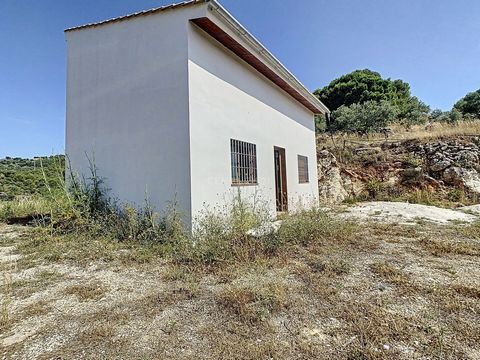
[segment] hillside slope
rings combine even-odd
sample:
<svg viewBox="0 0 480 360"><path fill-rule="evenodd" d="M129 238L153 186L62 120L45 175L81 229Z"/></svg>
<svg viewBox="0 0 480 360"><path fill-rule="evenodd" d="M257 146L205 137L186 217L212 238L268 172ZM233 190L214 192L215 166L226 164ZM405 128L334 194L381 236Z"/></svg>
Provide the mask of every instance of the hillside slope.
<svg viewBox="0 0 480 360"><path fill-rule="evenodd" d="M480 136L454 135L431 139L420 139L371 141L360 139L346 140L342 145L326 146L319 141L320 145L318 155L319 163L320 191L324 201L345 201L384 200L405 201L435 205L453 207L478 203L480 196Z"/></svg>
<svg viewBox="0 0 480 360"><path fill-rule="evenodd" d="M58 178L63 176L65 160L63 155L46 157L37 157L32 159L14 158L8 157L0 160L0 200L12 198L14 196L18 195L41 194L47 191L46 179L50 186L59 186L62 181Z"/></svg>

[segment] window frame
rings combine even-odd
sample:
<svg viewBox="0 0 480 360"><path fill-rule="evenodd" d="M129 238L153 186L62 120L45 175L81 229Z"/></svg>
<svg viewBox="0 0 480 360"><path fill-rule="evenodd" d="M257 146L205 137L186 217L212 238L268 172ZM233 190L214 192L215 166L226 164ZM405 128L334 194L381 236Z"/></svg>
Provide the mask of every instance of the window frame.
<svg viewBox="0 0 480 360"><path fill-rule="evenodd" d="M258 185L258 172L257 159L256 144L250 143L245 141L234 139L230 139L231 171L231 186L254 186Z"/></svg>
<svg viewBox="0 0 480 360"><path fill-rule="evenodd" d="M310 182L309 171L308 161L308 157L303 155L297 154L297 158L298 178L299 184L307 184Z"/></svg>

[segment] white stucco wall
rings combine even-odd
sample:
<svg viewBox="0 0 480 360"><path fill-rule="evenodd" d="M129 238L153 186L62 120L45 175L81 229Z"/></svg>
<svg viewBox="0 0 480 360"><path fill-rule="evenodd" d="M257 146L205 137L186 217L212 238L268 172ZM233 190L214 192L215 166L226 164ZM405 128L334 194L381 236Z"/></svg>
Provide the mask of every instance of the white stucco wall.
<svg viewBox="0 0 480 360"><path fill-rule="evenodd" d="M190 135L192 191L192 211L194 216L203 211L208 203L209 208L227 206L239 190L244 199L266 201L271 212L275 213L274 145L286 149L287 184L289 199L289 209L294 209L299 206L307 206L318 202L318 191L316 165L315 133L312 113L275 85L192 24L189 28L189 55ZM258 186L233 187L231 184L230 143L231 138L256 144L257 150ZM310 182L307 184L299 184L297 154L308 156Z"/></svg>
<svg viewBox="0 0 480 360"><path fill-rule="evenodd" d="M124 202L142 206L147 195L154 206L160 210L176 195L181 208L188 217L191 208L190 185L190 159L188 110L187 31L188 19L205 14L206 6L192 6L66 33L68 49L66 151L75 172L88 176L88 164L85 153L94 156L99 175L105 178L106 187L111 189L111 195Z"/></svg>
<svg viewBox="0 0 480 360"><path fill-rule="evenodd" d="M311 112L188 21L194 18L208 16L218 22L206 4L199 4L94 27L67 32L68 53L66 151L74 171L88 177L88 162L85 154L95 157L96 166L111 194L121 202L142 206L146 197L157 210L162 210L175 196L188 222L204 210L207 204L210 208L228 206L238 191L249 201L266 202L270 211L275 214L274 145L286 149L287 181L290 209L318 202L315 139L313 116ZM231 187L230 142L231 138L257 144L258 186ZM299 185L297 155L308 156L310 183Z"/></svg>

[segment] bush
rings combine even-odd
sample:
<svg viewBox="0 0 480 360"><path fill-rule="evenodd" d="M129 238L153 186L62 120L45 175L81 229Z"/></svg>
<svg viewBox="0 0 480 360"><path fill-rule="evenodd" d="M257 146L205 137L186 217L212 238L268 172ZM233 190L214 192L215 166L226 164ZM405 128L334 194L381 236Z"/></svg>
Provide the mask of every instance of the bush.
<svg viewBox="0 0 480 360"><path fill-rule="evenodd" d="M437 122L442 122L446 123L455 124L463 120L463 116L461 112L455 108L450 111L444 112L441 110L437 109L433 111L430 115L430 119Z"/></svg>
<svg viewBox="0 0 480 360"><path fill-rule="evenodd" d="M321 209L312 209L308 210L303 210L293 214L288 215L283 221L278 231L274 236L278 245L293 244L309 245L315 243L335 242L349 240L354 236L355 230L355 224L340 220L333 219L331 216Z"/></svg>
<svg viewBox="0 0 480 360"><path fill-rule="evenodd" d="M423 123L426 119L427 115L429 111L429 107L417 98L411 95L409 84L401 80L384 79L379 73L366 69L363 70L357 70L333 80L330 84L321 89L316 90L315 94L331 111L335 111L343 106L349 107L355 104L363 104L367 102L386 102L394 108L396 113L394 120L409 125Z"/></svg>
<svg viewBox="0 0 480 360"><path fill-rule="evenodd" d="M0 208L0 219L4 220L16 216L30 216L44 231L38 231L31 244L44 247L50 259L65 259L63 252L67 246L75 247L75 254L85 244L92 243L92 253L105 254L105 249L115 247L122 242L135 244L150 245L178 263L191 263L210 266L232 262L247 262L259 258L272 256L289 246L306 245L328 241L341 241L351 237L354 233L352 224L335 220L319 209L303 210L295 214L287 215L277 232L270 212L261 204L247 204L239 195L222 211L206 211L196 219L193 230L188 229L182 222L182 215L178 210L175 198L163 213L156 213L147 200L143 209L139 209L128 206L120 206L109 197L103 181L98 175L95 166L91 163L91 176L80 182L73 178L67 191L66 187L52 188L46 183L49 192L42 197L18 198ZM65 246L57 246L61 238ZM68 245L73 241L77 242L76 246Z"/></svg>
<svg viewBox="0 0 480 360"><path fill-rule="evenodd" d="M238 316L243 321L253 323L267 320L271 314L280 310L286 305L286 289L283 283L273 280L266 283L259 283L255 282L246 284L230 285L223 290L218 296L217 302Z"/></svg>
<svg viewBox="0 0 480 360"><path fill-rule="evenodd" d="M266 209L258 205L248 205L238 194L233 200L233 204L220 211L216 210L212 211L207 210L201 215L196 220L191 239L182 247L183 253L177 254L177 258L207 264L213 264L231 261L247 261L268 253L269 241L263 241L274 231L270 225L273 220ZM254 235L257 230L262 235Z"/></svg>
<svg viewBox="0 0 480 360"><path fill-rule="evenodd" d="M342 106L337 110L332 113L333 121L332 126L330 130L335 131L366 133L377 132L389 125L395 120L398 112L389 102L383 101L379 102L369 101L362 104L352 104L350 107Z"/></svg>
<svg viewBox="0 0 480 360"><path fill-rule="evenodd" d="M454 109L457 110L464 115L468 114L473 117L480 118L480 89L476 91L469 93L463 98L454 105Z"/></svg>

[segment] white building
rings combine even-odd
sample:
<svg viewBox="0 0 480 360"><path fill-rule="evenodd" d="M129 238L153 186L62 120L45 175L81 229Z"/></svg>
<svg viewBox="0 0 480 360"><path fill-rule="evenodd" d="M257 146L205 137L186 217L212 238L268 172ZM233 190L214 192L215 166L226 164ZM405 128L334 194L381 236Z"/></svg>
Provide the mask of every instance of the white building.
<svg viewBox="0 0 480 360"><path fill-rule="evenodd" d="M206 207L222 207L229 203L238 191L249 201L256 199L266 202L272 213L318 202L314 114L327 114L329 110L215 0L193 0L65 30L68 47L66 151L73 169L80 174L88 174L87 154L95 156L95 164L112 195L121 201L142 206L146 197L160 211L175 197L188 222Z"/></svg>

